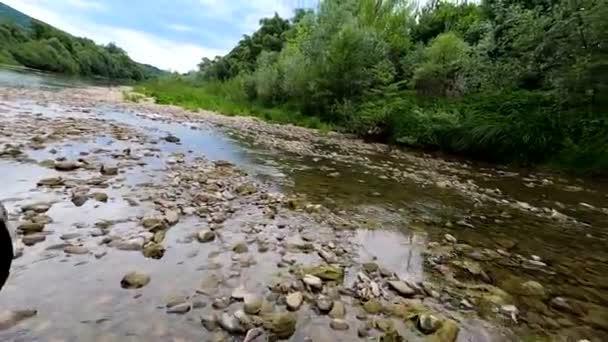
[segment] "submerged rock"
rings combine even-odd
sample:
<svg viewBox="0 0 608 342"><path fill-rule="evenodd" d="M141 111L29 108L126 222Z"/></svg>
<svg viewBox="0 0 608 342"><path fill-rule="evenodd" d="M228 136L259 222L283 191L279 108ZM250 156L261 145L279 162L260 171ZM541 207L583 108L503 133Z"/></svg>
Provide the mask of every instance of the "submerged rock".
<svg viewBox="0 0 608 342"><path fill-rule="evenodd" d="M218 322L220 327L221 327L228 332L232 334L238 334L243 333L246 331L241 325L239 320L233 315L231 315L227 313L223 313L220 318Z"/></svg>
<svg viewBox="0 0 608 342"><path fill-rule="evenodd" d="M180 138L177 137L171 134L169 134L163 138L164 140L170 143L179 143L181 141Z"/></svg>
<svg viewBox="0 0 608 342"><path fill-rule="evenodd" d="M81 165L79 163L71 161L58 161L60 162L55 162L54 167L56 170L61 171L72 171L80 168Z"/></svg>
<svg viewBox="0 0 608 342"><path fill-rule="evenodd" d="M62 186L65 184L65 180L61 177L49 177L51 178L46 178L39 181L38 181L37 185L40 186L57 187Z"/></svg>
<svg viewBox="0 0 608 342"><path fill-rule="evenodd" d="M426 334L431 334L437 331L441 327L442 323L440 319L431 314L422 314L418 316L417 325L418 329L422 332Z"/></svg>
<svg viewBox="0 0 608 342"><path fill-rule="evenodd" d="M166 313L173 314L184 314L192 310L192 305L189 303L181 303L168 308Z"/></svg>
<svg viewBox="0 0 608 342"><path fill-rule="evenodd" d="M203 230L199 232L198 231L197 237L198 241L202 243L210 242L214 240L216 236L216 235L213 231L209 230Z"/></svg>
<svg viewBox="0 0 608 342"><path fill-rule="evenodd" d="M118 174L118 167L114 166L106 165L105 164L100 167L100 172L102 175L109 176L114 176Z"/></svg>
<svg viewBox="0 0 608 342"><path fill-rule="evenodd" d="M332 309L333 305L333 301L328 297L324 295L322 295L317 299L316 304L318 308L321 312L328 312Z"/></svg>
<svg viewBox="0 0 608 342"><path fill-rule="evenodd" d="M330 327L335 330L347 330L349 329L349 325L348 324L345 320L341 319L333 319L330 323Z"/></svg>
<svg viewBox="0 0 608 342"><path fill-rule="evenodd" d="M235 253L239 253L239 254L248 252L248 248L246 243L244 242L239 242L235 244L232 249Z"/></svg>
<svg viewBox="0 0 608 342"><path fill-rule="evenodd" d="M138 289L143 287L147 285L150 281L150 276L144 273L134 271L129 273L125 275L121 281L121 287L125 289Z"/></svg>
<svg viewBox="0 0 608 342"><path fill-rule="evenodd" d="M329 317L334 318L341 319L345 317L346 313L346 309L344 304L340 301L334 301L333 304L332 308L328 315Z"/></svg>
<svg viewBox="0 0 608 342"><path fill-rule="evenodd" d="M143 249L143 255L148 258L156 259L160 259L164 256L165 248L160 244L155 243L153 242L149 242Z"/></svg>
<svg viewBox="0 0 608 342"><path fill-rule="evenodd" d="M247 333L243 341L244 342L266 342L268 341L268 337L262 328L253 328L255 329L250 329Z"/></svg>
<svg viewBox="0 0 608 342"><path fill-rule="evenodd" d="M46 237L47 236L43 233L35 233L23 236L22 241L24 245L28 246L32 246L40 242L45 241Z"/></svg>
<svg viewBox="0 0 608 342"><path fill-rule="evenodd" d="M96 192L91 195L94 199L100 202L106 203L108 200L108 196L106 193L100 192Z"/></svg>
<svg viewBox="0 0 608 342"><path fill-rule="evenodd" d="M14 311L4 311L0 312L0 331L8 329L16 325L20 322L24 320L32 317L37 314L37 310L16 310Z"/></svg>
<svg viewBox="0 0 608 342"><path fill-rule="evenodd" d="M83 255L89 253L89 251L86 247L82 246L69 245L71 246L65 246L64 251L67 254Z"/></svg>
<svg viewBox="0 0 608 342"><path fill-rule="evenodd" d="M26 235L35 233L39 233L43 231L45 226L44 225L44 224L32 222L24 222L17 227L17 230L21 232Z"/></svg>
<svg viewBox="0 0 608 342"><path fill-rule="evenodd" d="M261 297L254 295L249 294L244 296L244 309L245 313L254 315L259 313L261 309L263 304L263 300Z"/></svg>

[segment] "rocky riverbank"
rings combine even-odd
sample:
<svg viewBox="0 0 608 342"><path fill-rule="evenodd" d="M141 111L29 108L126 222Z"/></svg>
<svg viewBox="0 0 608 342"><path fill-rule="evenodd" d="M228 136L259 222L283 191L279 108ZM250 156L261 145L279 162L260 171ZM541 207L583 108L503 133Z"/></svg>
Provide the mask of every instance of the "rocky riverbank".
<svg viewBox="0 0 608 342"><path fill-rule="evenodd" d="M558 244L571 235L591 249L606 242L601 225L608 215L605 193L592 185L547 174L522 175L506 169L480 168L461 161L448 161L367 143L334 133L326 134L290 126L278 126L247 118L234 118L208 113L191 113L175 107L123 102L121 89L83 88L53 90L1 89L0 168L7 176L7 187L0 193L19 232L14 270L0 303L13 310L0 316L0 335L11 339L100 340L217 341L350 341L368 339L383 341L516 341L528 336L567 341L608 339L608 312L601 270L608 264L605 252L578 261L586 266L573 272L570 263L577 259L559 259ZM537 246L521 238L523 229L550 227L535 234L546 239L546 249L531 253ZM545 197L513 192L516 187L544 193ZM576 193L579 200L568 202L567 193Z"/></svg>

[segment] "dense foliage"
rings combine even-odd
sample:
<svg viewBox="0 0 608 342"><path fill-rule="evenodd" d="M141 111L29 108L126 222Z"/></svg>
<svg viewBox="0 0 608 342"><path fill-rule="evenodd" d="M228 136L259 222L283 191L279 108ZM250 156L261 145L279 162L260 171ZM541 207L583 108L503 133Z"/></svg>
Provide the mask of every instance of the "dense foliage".
<svg viewBox="0 0 608 342"><path fill-rule="evenodd" d="M229 54L212 60L204 59L197 74L148 84L145 89L165 102L193 104L200 95L244 106L280 109L300 113L297 117L313 117L340 129L397 143L445 150L497 161L515 161L528 164L548 161L592 171L608 171L608 2L600 0L485 0L480 3L429 1L425 7L417 9L406 0L322 0L315 12L299 10L291 21L276 17L262 20L260 29L251 36L245 36ZM229 96L218 89L230 86Z"/></svg>
<svg viewBox="0 0 608 342"><path fill-rule="evenodd" d="M0 15L0 64L20 65L41 70L75 75L90 76L118 79L142 80L152 75L160 73L160 70L150 66L142 65L131 60L124 50L111 43L105 46L96 45L91 39L78 38L39 21L30 18L15 11L4 5L0 4L1 8Z"/></svg>

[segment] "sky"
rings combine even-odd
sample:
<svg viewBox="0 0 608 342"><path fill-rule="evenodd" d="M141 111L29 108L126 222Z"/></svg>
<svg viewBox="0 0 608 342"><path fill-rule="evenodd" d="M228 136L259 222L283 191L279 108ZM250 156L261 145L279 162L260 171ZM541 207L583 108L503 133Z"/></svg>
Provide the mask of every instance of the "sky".
<svg viewBox="0 0 608 342"><path fill-rule="evenodd" d="M30 16L77 36L90 38L100 44L114 42L126 51L136 61L153 65L162 69L183 72L195 69L201 58L226 54L241 38L243 34L250 34L257 29L261 18L271 16L276 12L283 17L287 18L291 17L295 8L315 7L317 0L0 0L2 2Z"/></svg>

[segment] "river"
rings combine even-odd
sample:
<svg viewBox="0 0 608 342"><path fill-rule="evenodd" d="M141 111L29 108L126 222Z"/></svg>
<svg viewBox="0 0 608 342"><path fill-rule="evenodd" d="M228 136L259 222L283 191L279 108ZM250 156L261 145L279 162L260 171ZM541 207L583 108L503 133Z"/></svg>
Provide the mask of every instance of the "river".
<svg viewBox="0 0 608 342"><path fill-rule="evenodd" d="M101 87L50 75L0 70L0 173L4 175L0 198L9 210L11 225L41 222L42 231L18 235L20 254L13 264L10 279L0 295L0 312L33 309L36 316L7 319L4 329L0 315L0 339L10 341L242 341L247 329L262 325L266 334L278 334L262 313L241 318L242 298L235 289L264 301L272 312L283 314L294 293L303 296L293 315L298 319L290 341L355 341L365 336L394 338L393 330L408 340L453 341L447 321L459 326L458 341L604 341L608 340L608 190L606 182L450 159L368 143L335 133L325 134L290 126L277 126L246 118L228 117L205 112L193 113L173 107L122 101L122 89ZM326 279L320 289L301 282L310 265L331 265L344 271L344 280ZM130 271L143 272L151 278L148 285L136 290L121 288L121 279ZM345 313L324 313L320 303L325 298L345 306ZM430 314L442 323L430 330L421 327ZM200 324L217 319L223 328L209 329ZM118 173L99 173L100 165L118 167ZM394 282L407 285L408 291L395 290ZM202 232L211 233L213 242L201 238ZM373 310L370 303L380 304L381 310ZM34 210L27 205L45 203Z"/></svg>

